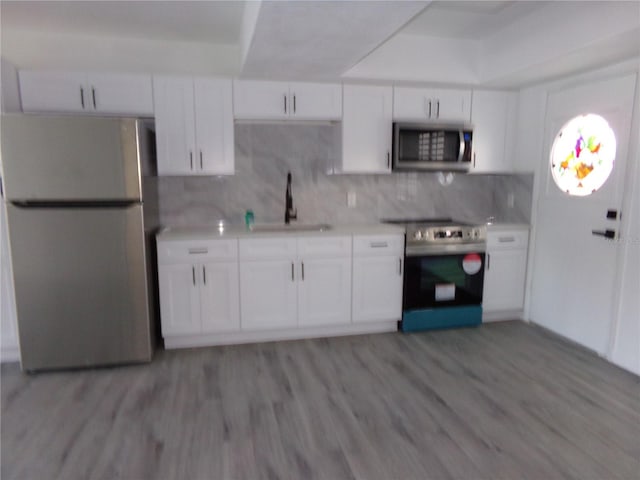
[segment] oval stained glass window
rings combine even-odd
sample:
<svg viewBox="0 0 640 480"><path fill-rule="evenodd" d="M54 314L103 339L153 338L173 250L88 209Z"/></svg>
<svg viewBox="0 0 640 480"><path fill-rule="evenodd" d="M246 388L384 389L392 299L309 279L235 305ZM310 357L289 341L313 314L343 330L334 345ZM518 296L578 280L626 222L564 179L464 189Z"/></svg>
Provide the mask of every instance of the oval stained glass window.
<svg viewBox="0 0 640 480"><path fill-rule="evenodd" d="M588 114L575 117L565 124L555 138L551 151L550 160L552 175L557 186L564 192L570 195L583 196L589 195L598 190L605 183L612 171L616 153L616 142L615 135L605 119L595 114Z"/></svg>

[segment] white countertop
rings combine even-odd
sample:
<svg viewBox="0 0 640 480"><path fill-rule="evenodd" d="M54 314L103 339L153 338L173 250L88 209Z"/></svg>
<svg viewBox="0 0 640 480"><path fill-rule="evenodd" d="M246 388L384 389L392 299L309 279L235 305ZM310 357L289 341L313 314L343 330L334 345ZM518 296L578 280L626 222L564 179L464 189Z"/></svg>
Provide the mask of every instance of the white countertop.
<svg viewBox="0 0 640 480"><path fill-rule="evenodd" d="M524 230L529 230L531 225L524 223L509 223L497 222L490 224L486 225L487 230L496 231L503 231Z"/></svg>
<svg viewBox="0 0 640 480"><path fill-rule="evenodd" d="M404 234L404 227L396 225L378 223L378 224L332 225L330 229L319 231L295 231L260 232L250 231L240 225L225 225L223 229L216 226L165 227L156 234L157 241L171 241L200 239L204 237L209 239L222 238L247 238L270 237L282 237L283 235L304 236L370 235Z"/></svg>

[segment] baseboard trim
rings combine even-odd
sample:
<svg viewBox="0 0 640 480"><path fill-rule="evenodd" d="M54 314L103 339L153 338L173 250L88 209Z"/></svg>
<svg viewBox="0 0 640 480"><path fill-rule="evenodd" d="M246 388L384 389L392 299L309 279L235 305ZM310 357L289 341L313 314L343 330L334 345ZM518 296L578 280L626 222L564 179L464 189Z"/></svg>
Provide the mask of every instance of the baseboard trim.
<svg viewBox="0 0 640 480"><path fill-rule="evenodd" d="M513 320L524 320L524 314L523 310L505 310L503 311L495 311L491 312L483 311L482 319L483 323L490 322L504 321Z"/></svg>
<svg viewBox="0 0 640 480"><path fill-rule="evenodd" d="M253 331L243 331L214 334L207 334L183 336L173 336L164 338L165 349L170 349L251 343L270 341L295 340L311 338L340 336L392 332L397 331L397 319L391 321L333 326L312 327L306 328Z"/></svg>

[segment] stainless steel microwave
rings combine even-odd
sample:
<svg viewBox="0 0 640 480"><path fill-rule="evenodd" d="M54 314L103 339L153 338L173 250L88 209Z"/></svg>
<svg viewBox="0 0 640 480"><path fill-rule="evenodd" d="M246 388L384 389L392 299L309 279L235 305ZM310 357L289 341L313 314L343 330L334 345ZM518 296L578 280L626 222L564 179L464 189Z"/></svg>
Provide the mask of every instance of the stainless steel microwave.
<svg viewBox="0 0 640 480"><path fill-rule="evenodd" d="M393 127L393 171L414 171L419 170L442 171L465 171L469 169L471 164L473 130L470 125L456 124L433 124L394 122Z"/></svg>

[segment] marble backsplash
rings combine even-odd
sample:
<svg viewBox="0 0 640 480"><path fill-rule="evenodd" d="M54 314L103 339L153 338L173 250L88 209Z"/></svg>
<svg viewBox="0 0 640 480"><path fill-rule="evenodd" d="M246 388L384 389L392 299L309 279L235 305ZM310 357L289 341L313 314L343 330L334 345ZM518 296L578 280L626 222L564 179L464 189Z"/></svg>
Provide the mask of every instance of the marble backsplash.
<svg viewBox="0 0 640 480"><path fill-rule="evenodd" d="M441 185L436 173L398 173L387 175L344 175L332 174L340 158L340 125L238 124L235 128L235 175L227 177L156 177L149 180L151 189L157 190L159 222L165 226L213 225L221 220L236 224L243 223L246 209L253 209L257 223L283 222L287 171L293 173L292 191L299 222L342 224L376 222L383 218L430 217L450 217L460 220L477 222L493 216L500 221L529 223L530 217L533 180L533 174L499 175L471 175L457 174L450 185ZM347 207L347 195L350 191L356 195L356 207ZM508 206L509 194L513 195L513 207Z"/></svg>

